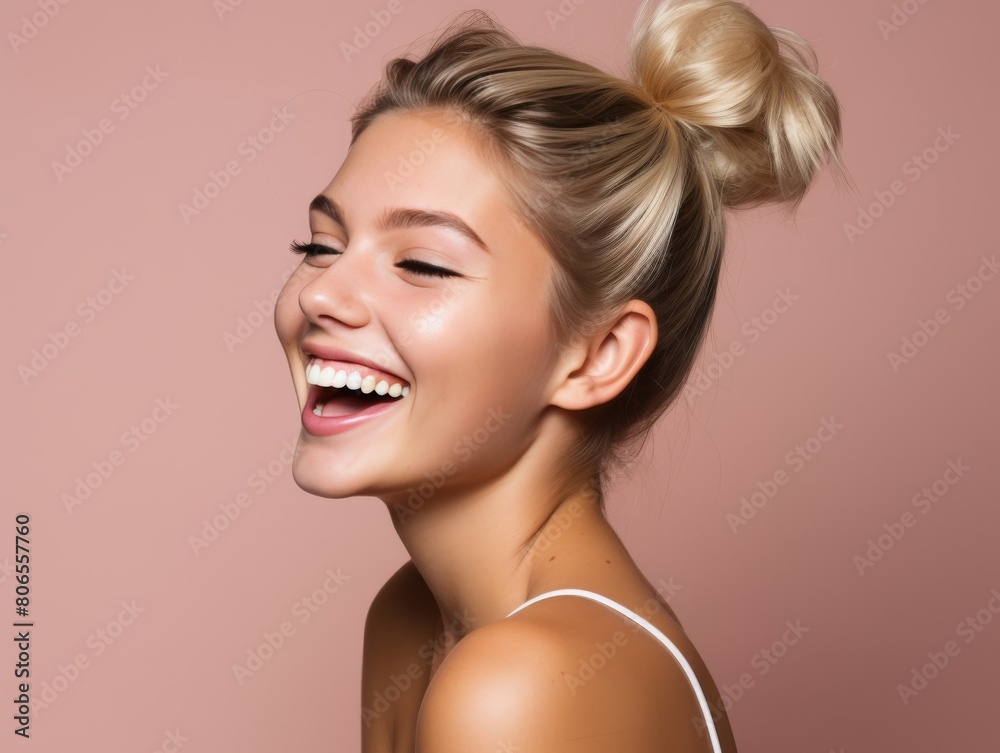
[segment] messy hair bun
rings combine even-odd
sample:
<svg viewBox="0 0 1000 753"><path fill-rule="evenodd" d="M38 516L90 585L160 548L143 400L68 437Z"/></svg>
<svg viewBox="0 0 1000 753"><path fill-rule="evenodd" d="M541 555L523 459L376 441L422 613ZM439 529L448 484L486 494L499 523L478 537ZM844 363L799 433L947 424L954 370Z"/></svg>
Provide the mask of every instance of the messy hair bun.
<svg viewBox="0 0 1000 753"><path fill-rule="evenodd" d="M388 62L384 77L352 117L352 141L380 114L395 110L442 109L459 115L480 136L485 152L503 176L514 206L551 252L555 264L551 293L552 330L558 340L601 332L632 298L648 302L657 318L657 342L646 362L623 391L608 402L573 415L580 434L552 472L567 486L590 482L603 502L603 491L615 468L628 464L637 443L681 391L705 337L712 312L725 242L725 210L775 202L795 208L824 161L839 163L840 119L836 96L816 72L816 59L809 45L790 31L766 26L748 7L731 0L672 0L651 6L646 0L631 31L631 81L545 47L525 45L481 10L465 15L443 32L419 61L403 57Z"/></svg>
<svg viewBox="0 0 1000 753"><path fill-rule="evenodd" d="M632 77L659 106L682 122L700 147L699 157L721 187L726 207L743 207L772 202L799 202L816 172L830 155L835 155L840 136L839 106L834 92L817 74L817 60L813 49L801 36L780 27L769 27L745 5L731 0L691 0L651 6L646 2L641 9L630 40Z"/></svg>

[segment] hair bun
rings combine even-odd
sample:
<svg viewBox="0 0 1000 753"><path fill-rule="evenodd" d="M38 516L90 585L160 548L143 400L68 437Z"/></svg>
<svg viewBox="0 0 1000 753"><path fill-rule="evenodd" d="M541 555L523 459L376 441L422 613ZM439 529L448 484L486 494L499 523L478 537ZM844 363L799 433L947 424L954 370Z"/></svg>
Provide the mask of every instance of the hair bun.
<svg viewBox="0 0 1000 753"><path fill-rule="evenodd" d="M841 135L840 108L834 92L817 74L817 61L812 47L799 35L778 27L768 27L749 7L733 0L669 0L650 9L649 0L639 10L630 41L632 78L659 106L687 127L698 158L720 187L726 207L744 207L773 202L799 203L817 170L830 159L839 164L838 146Z"/></svg>

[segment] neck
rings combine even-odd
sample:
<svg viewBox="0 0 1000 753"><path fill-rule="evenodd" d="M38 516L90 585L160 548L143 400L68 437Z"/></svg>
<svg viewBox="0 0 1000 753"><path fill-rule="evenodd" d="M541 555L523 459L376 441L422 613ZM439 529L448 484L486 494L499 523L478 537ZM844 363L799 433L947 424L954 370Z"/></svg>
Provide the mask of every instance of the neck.
<svg viewBox="0 0 1000 753"><path fill-rule="evenodd" d="M600 509L599 498L588 484L564 490L551 485L546 494L544 484L536 482L546 474L532 474L516 465L500 477L474 486L440 487L428 499L386 500L397 533L438 604L443 632L453 638L505 617L509 612L536 593L560 587L585 587L594 580L586 579L592 562L601 562L606 556L625 554L623 545Z"/></svg>

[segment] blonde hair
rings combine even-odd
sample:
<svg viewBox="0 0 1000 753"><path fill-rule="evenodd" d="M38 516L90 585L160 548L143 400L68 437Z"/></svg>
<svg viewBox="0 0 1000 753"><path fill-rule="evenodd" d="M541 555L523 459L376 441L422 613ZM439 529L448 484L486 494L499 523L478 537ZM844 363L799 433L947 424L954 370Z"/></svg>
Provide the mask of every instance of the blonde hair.
<svg viewBox="0 0 1000 753"><path fill-rule="evenodd" d="M821 165L832 160L839 167L840 109L834 92L819 76L811 45L791 31L765 25L746 5L730 0L678 0L652 5L646 0L637 15L630 35L630 79L624 79L552 50L522 44L481 10L448 27L419 61L396 57L352 118L352 143L381 112L438 108L456 114L483 135L482 147L505 179L514 206L551 251L556 269L551 293L552 331L559 342L599 332L631 298L646 301L656 313L658 332L656 347L630 384L613 400L579 413L579 439L561 459L555 476L571 485L589 481L600 500L613 471L629 462L635 447L680 392L708 330L725 244L725 210L778 202L795 209Z"/></svg>

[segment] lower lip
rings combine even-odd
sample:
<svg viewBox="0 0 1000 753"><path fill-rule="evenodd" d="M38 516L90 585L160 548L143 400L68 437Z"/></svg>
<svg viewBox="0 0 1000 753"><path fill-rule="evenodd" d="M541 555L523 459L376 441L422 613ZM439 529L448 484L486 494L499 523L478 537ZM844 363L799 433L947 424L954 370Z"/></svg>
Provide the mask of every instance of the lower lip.
<svg viewBox="0 0 1000 753"><path fill-rule="evenodd" d="M328 436L338 434L354 427L365 423L393 409L401 400L378 403L357 413L344 416L325 417L316 415L313 411L319 392L317 387L310 385L309 393L302 414L302 424L308 433L319 436Z"/></svg>

